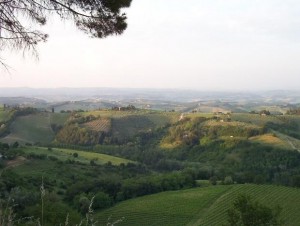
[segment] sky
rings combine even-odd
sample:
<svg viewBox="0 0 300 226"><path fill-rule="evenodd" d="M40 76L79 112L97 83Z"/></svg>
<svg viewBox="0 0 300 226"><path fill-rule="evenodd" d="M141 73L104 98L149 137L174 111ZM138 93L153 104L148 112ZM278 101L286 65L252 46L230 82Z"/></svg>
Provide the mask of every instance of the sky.
<svg viewBox="0 0 300 226"><path fill-rule="evenodd" d="M72 22L63 22L55 17L48 20L48 24L41 29L50 35L48 42L38 44L39 60L28 54L6 51L0 54L12 68L9 74L0 68L0 87L22 87L45 88L70 87L109 87L144 88L171 88L201 90L234 90L241 91L289 89L298 90L300 82L300 0L205 0L133 0L131 7L126 11L128 18L128 28L123 35L100 39L91 38L76 29Z"/></svg>

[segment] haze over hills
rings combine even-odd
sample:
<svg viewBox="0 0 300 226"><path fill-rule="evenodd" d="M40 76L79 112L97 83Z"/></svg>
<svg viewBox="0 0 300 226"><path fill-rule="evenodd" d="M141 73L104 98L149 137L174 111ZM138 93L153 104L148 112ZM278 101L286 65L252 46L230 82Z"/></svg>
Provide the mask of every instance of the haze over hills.
<svg viewBox="0 0 300 226"><path fill-rule="evenodd" d="M22 105L46 109L55 107L59 110L76 110L78 109L89 110L101 108L110 108L116 106L121 106L134 105L140 108L148 108L159 110L173 110L184 112L195 110L205 112L217 111L218 109L224 109L235 112L245 112L262 108L270 107L278 111L283 113L292 106L300 103L300 91L279 90L275 91L246 92L214 91L186 90L176 89L147 89L113 88L54 88L56 89L42 88L37 89L31 88L0 88L0 103L14 105Z"/></svg>
<svg viewBox="0 0 300 226"><path fill-rule="evenodd" d="M28 88L24 87L16 88L6 88L0 87L0 97L26 97L44 99L48 101L67 100L76 100L84 98L120 99L136 99L140 98L156 100L165 100L172 101L170 100L184 101L207 100L213 100L217 99L224 100L234 100L238 101L244 99L255 101L256 100L282 101L284 102L288 100L294 103L300 102L300 91L288 90L252 91L220 91L214 90L208 91L180 89L160 89L116 88L105 88L101 87L89 88L70 88L66 87L58 88Z"/></svg>

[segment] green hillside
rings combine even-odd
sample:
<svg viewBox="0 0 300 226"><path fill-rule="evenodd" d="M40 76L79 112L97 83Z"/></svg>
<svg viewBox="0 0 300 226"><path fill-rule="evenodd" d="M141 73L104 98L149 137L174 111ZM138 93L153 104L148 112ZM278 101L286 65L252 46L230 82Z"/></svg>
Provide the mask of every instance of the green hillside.
<svg viewBox="0 0 300 226"><path fill-rule="evenodd" d="M24 143L26 142L33 143L39 142L42 143L47 143L51 142L54 138L54 133L51 128L50 123L50 117L48 113L40 113L38 114L32 114L30 115L17 117L10 127L10 134L3 139L1 139L5 142L9 142L10 143L16 141Z"/></svg>
<svg viewBox="0 0 300 226"><path fill-rule="evenodd" d="M15 114L15 111L10 111L6 110L2 107L0 107L0 137L4 136L6 136L4 135L8 133L8 130L9 126L13 119Z"/></svg>
<svg viewBox="0 0 300 226"><path fill-rule="evenodd" d="M293 226L298 226L300 221L300 210L298 206L300 202L300 189L279 186L263 185L253 185L247 184L243 185L217 186L178 191L166 192L125 201L111 208L95 214L100 223L105 223L110 216L112 222L118 219L124 219L119 225L128 225L132 226L145 225L168 225L172 226L181 225L204 225L221 225L226 223L227 215L227 211L231 206L238 194L248 194L260 202L270 207L278 205L282 206L282 216L286 225Z"/></svg>
<svg viewBox="0 0 300 226"><path fill-rule="evenodd" d="M4 122L9 120L11 115L11 112L3 109L4 108L0 108L0 122Z"/></svg>
<svg viewBox="0 0 300 226"><path fill-rule="evenodd" d="M24 116L18 116L11 124L9 129L10 133L2 139L1 138L2 142L6 142L11 143L17 141L21 143L49 143L54 140L55 134L51 126L54 124L63 126L70 114L52 113L35 113Z"/></svg>
<svg viewBox="0 0 300 226"><path fill-rule="evenodd" d="M50 116L50 122L51 124L64 125L70 116L70 114L68 113L52 113L48 115Z"/></svg>
<svg viewBox="0 0 300 226"><path fill-rule="evenodd" d="M131 161L121 158L112 156L93 152L81 151L77 150L65 149L55 148L51 148L50 150L46 148L33 147L31 148L24 148L23 151L28 154L32 153L36 154L41 155L41 154L54 157L62 161L70 160L77 161L81 163L89 164L91 160L93 160L95 164L104 164L110 162L114 165L119 165L122 163L126 164L133 161ZM74 153L78 153L76 157L74 157Z"/></svg>

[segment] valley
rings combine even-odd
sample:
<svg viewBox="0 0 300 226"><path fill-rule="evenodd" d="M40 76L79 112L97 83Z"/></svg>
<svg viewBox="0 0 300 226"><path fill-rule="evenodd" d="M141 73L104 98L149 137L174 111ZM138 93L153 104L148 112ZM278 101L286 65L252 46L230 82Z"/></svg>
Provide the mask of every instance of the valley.
<svg viewBox="0 0 300 226"><path fill-rule="evenodd" d="M5 104L0 110L1 137L0 142L0 165L1 199L4 203L12 198L18 205L14 210L18 219L33 215L36 219L41 218L41 207L43 211L44 226L57 225L65 221L67 212L70 225L74 225L84 219L89 208L93 208L93 218L101 225L116 222L120 225L222 225L227 223L227 211L232 205L238 194L247 194L272 208L278 205L282 208L281 217L287 225L297 225L299 214L295 205L300 197L300 115L289 113L286 108L274 103L270 109L264 105L257 104L247 112L235 112L236 107L224 109L216 106L216 101L205 112L189 107L189 111L174 109L167 110L139 108L129 102L125 101L128 105L113 105L109 108L96 108L90 110L63 108L58 112L52 108L37 108L33 105L25 106L12 106ZM44 191L43 208L39 199L41 186ZM225 104L218 100L218 106ZM186 106L194 106L190 102ZM297 104L292 106L297 110Z"/></svg>

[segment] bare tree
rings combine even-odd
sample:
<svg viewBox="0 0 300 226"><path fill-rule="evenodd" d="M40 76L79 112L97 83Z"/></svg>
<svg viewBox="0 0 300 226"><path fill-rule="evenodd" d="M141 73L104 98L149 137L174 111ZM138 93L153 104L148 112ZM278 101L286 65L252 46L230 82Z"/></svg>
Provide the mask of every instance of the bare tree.
<svg viewBox="0 0 300 226"><path fill-rule="evenodd" d="M48 35L38 30L34 29L34 25L45 25L48 18L55 13L59 15L64 20L73 20L78 28L93 37L102 38L112 35L119 35L127 28L126 19L126 14L122 13L121 9L130 6L132 0L0 0L0 51L2 51L6 48L27 51L29 50L36 54L36 45L40 42L46 42ZM2 59L0 57L0 62L5 65Z"/></svg>

